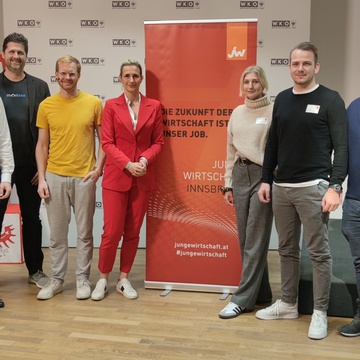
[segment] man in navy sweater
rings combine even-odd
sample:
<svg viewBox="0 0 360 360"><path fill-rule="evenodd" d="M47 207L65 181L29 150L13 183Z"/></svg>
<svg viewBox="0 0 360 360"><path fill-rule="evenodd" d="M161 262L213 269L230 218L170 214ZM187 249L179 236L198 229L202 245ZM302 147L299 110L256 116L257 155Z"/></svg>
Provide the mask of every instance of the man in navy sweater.
<svg viewBox="0 0 360 360"><path fill-rule="evenodd" d="M344 336L352 337L360 335L360 162L359 158L360 148L360 97L351 103L347 109L348 119L349 164L348 175L348 185L343 207L342 231L349 243L354 263L358 296L357 301L358 308L355 316L351 323L339 327L338 330Z"/></svg>
<svg viewBox="0 0 360 360"><path fill-rule="evenodd" d="M332 262L328 238L328 225L329 213L337 209L342 204L342 184L347 174L348 155L347 138L347 117L344 102L338 93L316 83L315 76L320 69L317 47L307 41L296 46L290 53L290 72L294 86L278 94L274 103L273 118L265 151L262 179L262 184L258 192L260 202L269 203L271 194L276 228L279 239L279 249L281 272L281 298L270 307L257 311L256 317L263 320L282 319L293 319L298 317L297 299L300 270L300 242L301 225L303 226L304 240L313 266L313 277L314 309L308 333L310 339L324 339L327 335L327 313L331 284Z"/></svg>

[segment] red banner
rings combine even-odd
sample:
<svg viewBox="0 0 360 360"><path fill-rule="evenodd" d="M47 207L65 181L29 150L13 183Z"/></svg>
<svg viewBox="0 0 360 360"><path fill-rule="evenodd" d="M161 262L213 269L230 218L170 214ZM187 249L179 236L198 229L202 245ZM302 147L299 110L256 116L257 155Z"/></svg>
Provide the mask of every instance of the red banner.
<svg viewBox="0 0 360 360"><path fill-rule="evenodd" d="M240 102L240 76L245 68L256 63L257 21L209 21L165 23L145 22L146 69L146 93L148 97L157 99L163 104L165 147L157 163L157 189L151 198L147 217L146 272L145 287L173 289L223 291L237 287L240 280L241 264L234 209L226 205L219 187L224 184L227 126L232 111Z"/></svg>
<svg viewBox="0 0 360 360"><path fill-rule="evenodd" d="M4 71L6 67L5 61L4 60L1 54L0 55L0 72Z"/></svg>

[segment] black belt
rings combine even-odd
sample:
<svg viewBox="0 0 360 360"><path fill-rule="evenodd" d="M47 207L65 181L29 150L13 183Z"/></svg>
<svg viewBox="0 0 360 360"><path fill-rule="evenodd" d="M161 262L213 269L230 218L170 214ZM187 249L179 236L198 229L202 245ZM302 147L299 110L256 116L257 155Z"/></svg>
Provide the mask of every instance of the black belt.
<svg viewBox="0 0 360 360"><path fill-rule="evenodd" d="M245 166L253 164L256 164L250 160L246 158L240 158L240 156L238 160L240 165Z"/></svg>

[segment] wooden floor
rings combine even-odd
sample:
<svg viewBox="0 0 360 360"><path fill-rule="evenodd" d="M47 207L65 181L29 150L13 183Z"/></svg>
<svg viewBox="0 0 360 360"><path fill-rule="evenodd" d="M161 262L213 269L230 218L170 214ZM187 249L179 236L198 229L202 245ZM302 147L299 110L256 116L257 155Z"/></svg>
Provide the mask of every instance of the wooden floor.
<svg viewBox="0 0 360 360"><path fill-rule="evenodd" d="M28 284L25 265L0 265L0 296L5 302L5 307L0 310L0 360L12 359L61 360L85 359L89 360L142 359L205 359L209 360L230 359L302 359L328 360L333 359L359 359L360 345L360 338L346 338L338 334L336 328L350 320L342 318L329 318L329 336L321 341L310 340L307 336L310 315L302 315L296 320L263 321L255 318L254 312L243 314L235 319L223 320L218 317L218 313L227 303L229 299L221 301L218 294L174 291L164 297L160 297L161 290L144 289L145 250L139 250L130 279L141 296L136 300L127 300L114 290L117 274L111 274L109 295L102 301L96 303L90 299L80 301L75 299L74 265L75 260L75 251L71 248L69 258L69 269L65 283L65 291L46 301L36 300L38 290L35 285ZM269 255L271 280L273 285L274 299L279 296L279 264L277 252L273 251ZM98 253L96 249L91 278L92 285L97 281L97 263ZM45 271L50 274L48 249L44 249L45 253Z"/></svg>

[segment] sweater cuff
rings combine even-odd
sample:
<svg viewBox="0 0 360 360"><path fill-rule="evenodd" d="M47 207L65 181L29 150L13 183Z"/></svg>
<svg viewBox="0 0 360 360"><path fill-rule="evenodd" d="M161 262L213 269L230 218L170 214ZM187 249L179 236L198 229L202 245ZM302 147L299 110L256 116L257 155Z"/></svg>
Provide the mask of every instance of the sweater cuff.
<svg viewBox="0 0 360 360"><path fill-rule="evenodd" d="M11 184L11 175L12 177L11 173L6 173L2 172L1 175L1 182L6 182Z"/></svg>

